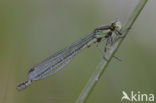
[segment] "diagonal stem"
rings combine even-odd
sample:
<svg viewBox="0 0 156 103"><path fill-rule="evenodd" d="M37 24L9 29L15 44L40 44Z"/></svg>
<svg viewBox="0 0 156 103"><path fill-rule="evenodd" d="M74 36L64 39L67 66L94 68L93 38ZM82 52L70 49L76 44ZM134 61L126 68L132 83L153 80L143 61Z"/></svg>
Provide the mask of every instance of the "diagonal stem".
<svg viewBox="0 0 156 103"><path fill-rule="evenodd" d="M108 60L109 61L106 61L102 59L97 66L94 72L88 81L86 85L83 89L79 97L77 98L76 103L82 103L86 102L87 99L89 95L90 95L98 81L104 72L111 60L114 55L117 51L121 44L125 38L122 38L123 39L118 40L107 52L105 55L107 56ZM131 15L126 23L123 27L121 31L123 33L124 37L127 37L126 36L128 33L131 27L132 27L140 13L144 7L148 0L140 0L138 4L131 14Z"/></svg>

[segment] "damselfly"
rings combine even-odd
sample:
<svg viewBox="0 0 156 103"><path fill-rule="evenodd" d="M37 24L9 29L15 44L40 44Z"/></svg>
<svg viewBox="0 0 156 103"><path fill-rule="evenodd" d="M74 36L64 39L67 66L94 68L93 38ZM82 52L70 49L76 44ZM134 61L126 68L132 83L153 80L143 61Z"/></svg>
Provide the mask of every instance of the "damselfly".
<svg viewBox="0 0 156 103"><path fill-rule="evenodd" d="M65 48L62 50L51 56L39 64L35 66L31 69L29 70L28 75L28 80L22 83L17 86L17 90L19 90L19 91L24 89L30 85L31 85L33 81L40 80L54 74L58 71L60 70L66 65L75 57L78 52L84 48L89 47L91 44L96 43L100 43L102 40L107 39L106 44L105 49L106 47L107 49L107 44L113 43L113 38L112 34L115 34L117 36L122 35L122 33L120 33L121 25L120 21L117 20L109 25L105 26L102 26L95 29L90 34L79 40L70 45L69 47ZM105 50L106 53L106 49Z"/></svg>

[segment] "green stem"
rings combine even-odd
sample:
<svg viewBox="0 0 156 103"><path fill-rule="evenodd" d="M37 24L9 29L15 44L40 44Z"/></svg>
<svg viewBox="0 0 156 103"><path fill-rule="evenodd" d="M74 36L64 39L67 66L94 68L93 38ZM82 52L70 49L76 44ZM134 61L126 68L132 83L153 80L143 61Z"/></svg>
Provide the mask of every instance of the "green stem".
<svg viewBox="0 0 156 103"><path fill-rule="evenodd" d="M114 55L117 51L124 39L124 38L119 40L114 44L115 45L111 47L110 50L109 49L105 55L107 56L108 61L102 59L98 65L97 65L96 69L88 81L86 85L83 89L79 97L77 98L76 103L84 103L87 99L89 95L90 95L93 90L93 89L104 72L111 60ZM126 36L128 33L130 29L136 20L140 13L144 7L148 0L140 0L138 4L131 14L131 15L126 23L123 27L121 31L125 37L126 37Z"/></svg>

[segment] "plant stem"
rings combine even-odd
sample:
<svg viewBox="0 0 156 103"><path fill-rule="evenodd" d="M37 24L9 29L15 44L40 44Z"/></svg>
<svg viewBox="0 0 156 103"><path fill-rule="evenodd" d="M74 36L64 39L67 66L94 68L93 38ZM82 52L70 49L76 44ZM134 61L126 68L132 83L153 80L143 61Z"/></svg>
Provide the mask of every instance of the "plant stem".
<svg viewBox="0 0 156 103"><path fill-rule="evenodd" d="M104 72L111 60L114 55L117 51L121 44L125 38L122 38L123 39L121 39L116 42L115 43L107 52L105 55L107 56L108 61L107 61L103 59L100 61L96 68L94 72L88 81L86 85L83 89L79 97L77 98L76 103L84 103L87 99L89 95L90 95L93 90L93 89ZM121 31L123 33L124 37L127 37L126 36L128 33L130 29L136 20L140 13L144 7L148 0L140 0L138 4L131 14L131 15L126 23L123 27Z"/></svg>

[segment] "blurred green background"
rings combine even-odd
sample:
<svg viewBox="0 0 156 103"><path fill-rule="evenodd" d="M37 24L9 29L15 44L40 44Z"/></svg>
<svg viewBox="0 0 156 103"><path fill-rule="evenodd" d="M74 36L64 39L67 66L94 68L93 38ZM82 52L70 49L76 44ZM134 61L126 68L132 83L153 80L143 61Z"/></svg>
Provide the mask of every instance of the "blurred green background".
<svg viewBox="0 0 156 103"><path fill-rule="evenodd" d="M100 60L101 56L94 45L89 48L82 51L63 69L54 75L43 80L35 82L32 86L21 92L16 91L16 86L23 81L27 79L27 73L29 69L57 51L69 45L73 42L88 34L95 28L101 25L108 24L117 18L124 24L127 20L130 14L138 2L138 0L1 0L0 3L0 103L74 103ZM120 103L123 90L130 94L132 90L136 92L139 91L142 93L156 93L156 51L156 35L155 30L156 24L155 0L150 0L147 4L136 21L134 25L115 55L119 57L124 61L120 62L114 59L112 60L104 74L96 86L88 99L87 103ZM126 100L124 103L128 103Z"/></svg>

